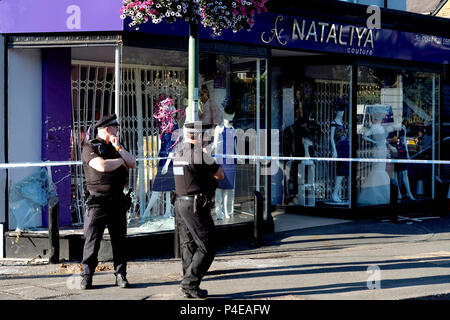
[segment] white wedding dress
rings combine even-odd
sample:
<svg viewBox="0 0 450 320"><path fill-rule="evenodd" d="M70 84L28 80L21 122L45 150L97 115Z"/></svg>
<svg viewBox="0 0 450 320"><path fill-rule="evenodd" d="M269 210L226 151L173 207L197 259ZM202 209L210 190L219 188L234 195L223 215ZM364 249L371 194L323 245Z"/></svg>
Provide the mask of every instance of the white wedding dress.
<svg viewBox="0 0 450 320"><path fill-rule="evenodd" d="M372 205L386 204L390 202L390 178L386 170L386 162L372 162L372 169L368 176L362 185L357 201L357 204L361 206ZM365 139L374 142L375 146L374 145L373 159L387 159L387 151L386 140L388 133L381 124L374 124L365 135L365 137L371 137L371 139Z"/></svg>

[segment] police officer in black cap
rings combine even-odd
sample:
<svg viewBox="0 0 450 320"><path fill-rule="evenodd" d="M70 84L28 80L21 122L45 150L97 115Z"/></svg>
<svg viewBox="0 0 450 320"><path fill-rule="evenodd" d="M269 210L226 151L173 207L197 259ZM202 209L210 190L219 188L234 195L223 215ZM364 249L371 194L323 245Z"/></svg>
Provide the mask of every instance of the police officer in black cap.
<svg viewBox="0 0 450 320"><path fill-rule="evenodd" d="M129 208L130 200L123 192L128 178L128 169L137 167L135 158L120 145L118 137L119 126L115 113L101 118L96 122L95 127L98 133L95 139L89 141L83 146L82 157L88 195L86 202L86 210L84 224L84 232L85 240L82 264L82 270L81 289L87 289L92 288L92 280L95 269L98 263L98 253L105 227L107 226L110 235L112 248L116 280L116 285L124 289L130 285L126 278L126 268L127 262L124 245L126 238L126 212Z"/></svg>
<svg viewBox="0 0 450 320"><path fill-rule="evenodd" d="M207 297L207 291L199 288L200 283L213 261L216 251L215 242L215 226L210 211L217 184L216 180L224 178L223 170L215 161L207 150L208 141L212 136L212 125L203 125L199 122L184 124L184 143L179 145L176 152L173 166L174 173L176 194L175 211L180 243L183 273L183 278L180 289L186 298L203 298Z"/></svg>

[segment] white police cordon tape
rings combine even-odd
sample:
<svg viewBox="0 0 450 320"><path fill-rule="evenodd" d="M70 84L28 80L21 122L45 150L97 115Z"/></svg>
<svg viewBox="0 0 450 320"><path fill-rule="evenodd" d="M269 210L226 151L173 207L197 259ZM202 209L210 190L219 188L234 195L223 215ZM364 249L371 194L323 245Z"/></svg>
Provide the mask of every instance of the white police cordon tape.
<svg viewBox="0 0 450 320"><path fill-rule="evenodd" d="M22 168L35 167L66 166L76 165L80 165L83 163L80 161L46 161L44 162L29 162L7 163L1 163L0 165L0 169Z"/></svg>
<svg viewBox="0 0 450 320"><path fill-rule="evenodd" d="M366 158L337 158L315 157L294 157L272 156L249 156L235 155L217 154L213 156L216 158L230 158L239 159L260 160L264 160L299 161L305 160L312 161L336 161L359 162L378 162L395 163L399 163L436 164L450 164L450 160L421 160L399 159L388 159Z"/></svg>
<svg viewBox="0 0 450 320"><path fill-rule="evenodd" d="M219 158L231 159L254 160L297 161L307 160L308 161L331 161L364 162L374 162L397 163L422 164L443 164L450 165L450 160L421 160L399 159L354 158L337 158L315 157L294 157L272 156L241 155L235 155L217 154L212 157ZM0 169L26 168L29 167L44 167L61 166L82 165L82 161L45 161L43 162L28 162L6 163L0 163ZM151 157L149 158L137 158L136 161L155 161L168 159L172 159L175 157Z"/></svg>

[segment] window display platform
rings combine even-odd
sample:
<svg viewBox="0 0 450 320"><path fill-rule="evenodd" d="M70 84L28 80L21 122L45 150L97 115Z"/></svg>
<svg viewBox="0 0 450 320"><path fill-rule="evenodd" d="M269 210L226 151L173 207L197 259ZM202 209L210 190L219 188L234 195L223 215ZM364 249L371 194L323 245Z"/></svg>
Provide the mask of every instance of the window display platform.
<svg viewBox="0 0 450 320"><path fill-rule="evenodd" d="M174 231L146 232L133 227L128 229L127 242L128 254L130 259L158 256L170 257L174 257ZM6 258L43 259L47 259L49 255L49 247L48 230L42 229L19 232L13 231L5 232ZM234 224L216 224L216 231L218 242L218 246L225 246L236 241L249 241L249 246L253 238L254 227L253 224L253 218L244 222L238 222L239 218L237 215L234 219ZM81 226L73 228L62 228L59 230L60 238L60 262L67 261L81 261L84 243L83 230ZM112 250L107 227L100 246L99 256L98 257L99 261L107 261L112 260ZM274 233L274 225L272 220L264 221L264 234Z"/></svg>
<svg viewBox="0 0 450 320"><path fill-rule="evenodd" d="M175 221L174 217L156 216L151 216L142 221L139 219L133 219L128 225L128 234L139 234L145 232L173 231ZM245 211L235 209L233 214L231 216L218 218L216 213L212 211L211 215L216 226L224 226L232 224L241 223L252 223L254 219L254 215Z"/></svg>
<svg viewBox="0 0 450 320"><path fill-rule="evenodd" d="M316 207L305 207L298 205L281 206L283 205L275 206L275 210L281 210L288 213L321 217L353 220L372 219L382 219L402 215L425 215L444 216L449 214L448 207L438 200L422 199L418 198L414 201L404 199L400 200L395 207L390 204L352 208L335 205L335 206L321 202L316 205Z"/></svg>

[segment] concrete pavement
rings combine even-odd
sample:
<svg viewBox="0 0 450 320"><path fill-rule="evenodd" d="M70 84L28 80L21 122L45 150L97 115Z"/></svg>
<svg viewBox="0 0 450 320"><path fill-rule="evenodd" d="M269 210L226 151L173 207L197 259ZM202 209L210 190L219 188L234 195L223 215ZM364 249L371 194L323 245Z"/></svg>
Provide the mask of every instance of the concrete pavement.
<svg viewBox="0 0 450 320"><path fill-rule="evenodd" d="M450 293L450 218L430 218L418 220L402 220L397 224L374 220L354 221L303 216L292 214L280 214L274 216L276 232L265 236L264 247L252 248L249 241L240 242L220 249L202 285L210 294L208 300L233 301L309 300L398 300L424 297L438 299L446 299ZM115 287L111 262L101 263L94 279L94 289L83 291L77 289L79 281L79 266L76 262L50 265L45 261L0 260L0 300L185 300L177 290L181 277L181 263L179 259L153 258L129 261L128 278L133 287L126 289Z"/></svg>

